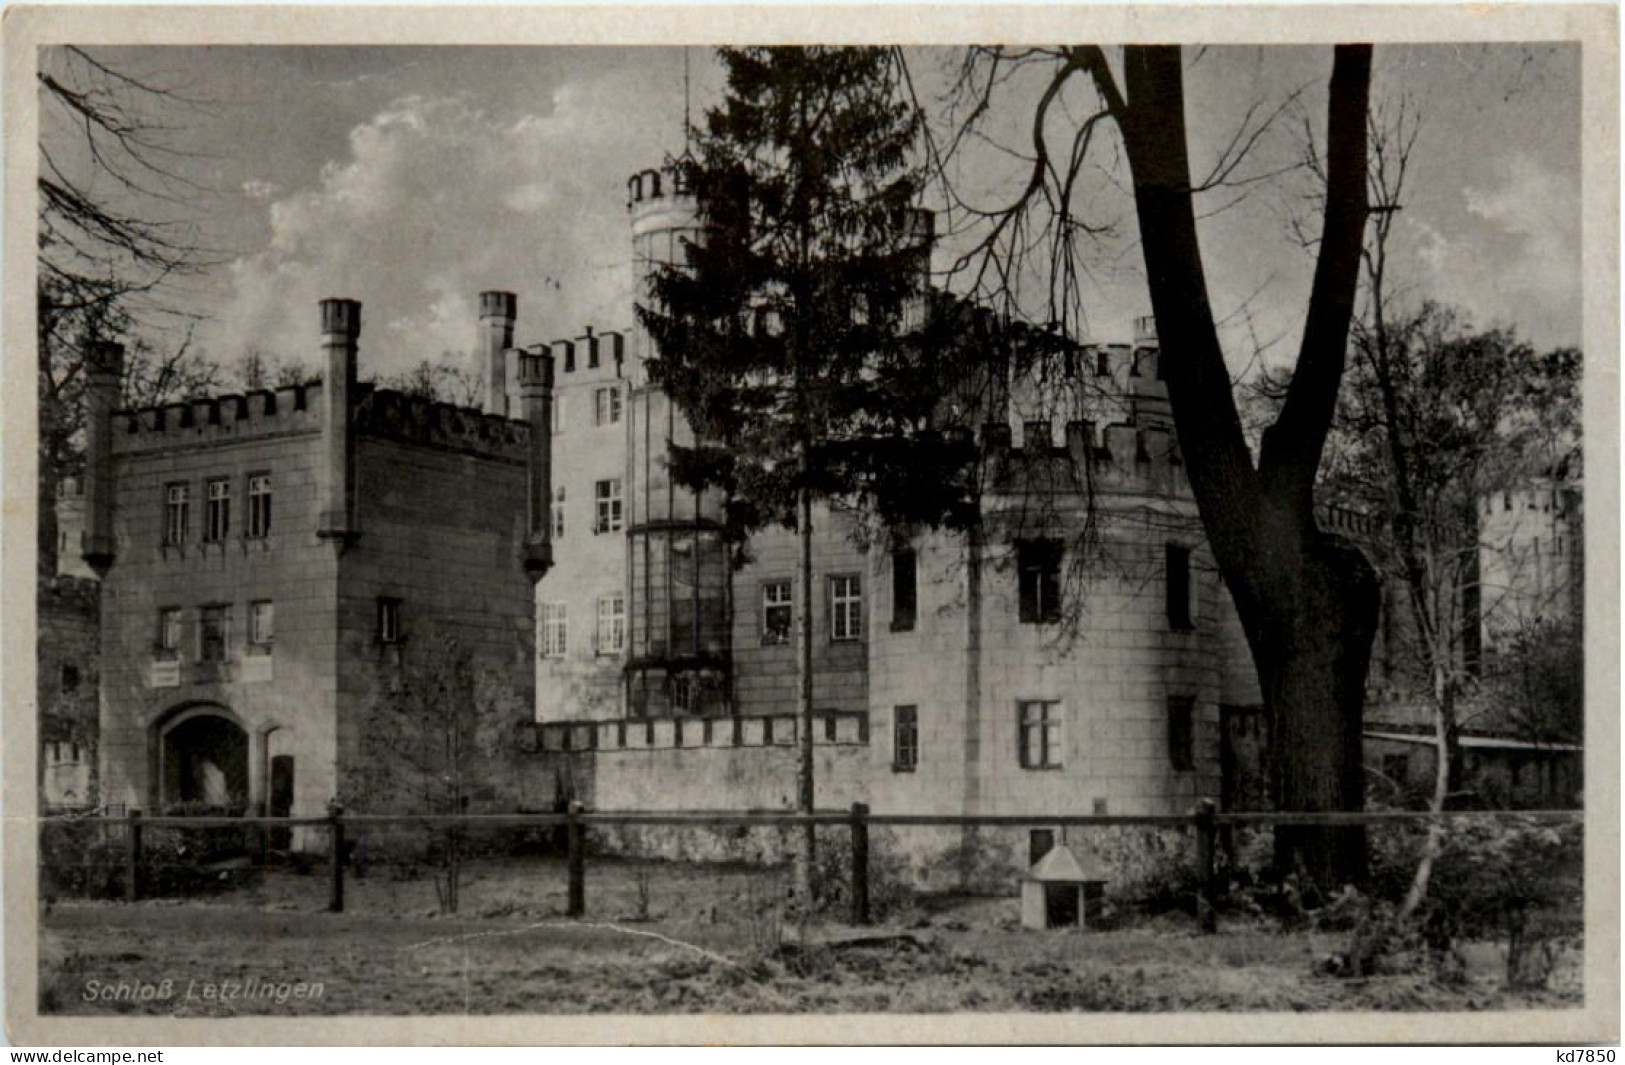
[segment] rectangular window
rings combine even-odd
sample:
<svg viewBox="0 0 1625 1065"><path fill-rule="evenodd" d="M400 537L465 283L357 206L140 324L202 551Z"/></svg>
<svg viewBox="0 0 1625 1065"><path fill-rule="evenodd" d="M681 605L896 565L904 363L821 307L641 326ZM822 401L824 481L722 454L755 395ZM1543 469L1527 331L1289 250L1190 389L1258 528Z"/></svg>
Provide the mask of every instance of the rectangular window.
<svg viewBox="0 0 1625 1065"><path fill-rule="evenodd" d="M265 538L271 530L272 505L271 479L269 474L255 474L248 477L248 522L246 534L250 538Z"/></svg>
<svg viewBox="0 0 1625 1065"><path fill-rule="evenodd" d="M1110 376L1109 351L1104 347L1097 349L1096 358L1096 367L1095 371L1097 376Z"/></svg>
<svg viewBox="0 0 1625 1065"><path fill-rule="evenodd" d="M159 610L158 637L158 647L162 651L174 654L180 650L182 627L182 610L178 607L168 607Z"/></svg>
<svg viewBox="0 0 1625 1065"><path fill-rule="evenodd" d="M231 493L229 480L224 479L214 479L207 482L206 523L204 533L204 541L216 543L223 542L229 534Z"/></svg>
<svg viewBox="0 0 1625 1065"><path fill-rule="evenodd" d="M167 485L165 491L165 503L164 544L177 546L185 543L189 529L189 504L190 486L183 483Z"/></svg>
<svg viewBox="0 0 1625 1065"><path fill-rule="evenodd" d="M594 389L594 423L598 426L620 423L622 414L622 398L620 390L617 386L608 386Z"/></svg>
<svg viewBox="0 0 1625 1065"><path fill-rule="evenodd" d="M893 732L894 748L893 770L897 771L912 772L918 765L918 734L917 707L913 705L903 705L895 707Z"/></svg>
<svg viewBox="0 0 1625 1065"><path fill-rule="evenodd" d="M1193 628L1190 605L1190 550L1182 546L1170 544L1165 547L1165 567L1166 613L1170 628L1178 630L1188 630Z"/></svg>
<svg viewBox="0 0 1625 1065"><path fill-rule="evenodd" d="M789 643L793 622L792 582L788 580L774 580L765 582L762 587L762 643L766 645L785 644Z"/></svg>
<svg viewBox="0 0 1625 1065"><path fill-rule="evenodd" d="M830 597L830 636L832 641L842 642L861 640L863 630L861 585L860 578L854 575L841 575L829 577Z"/></svg>
<svg viewBox="0 0 1625 1065"><path fill-rule="evenodd" d="M618 654L625 650L625 598L620 593L598 597L597 606L597 649L600 654Z"/></svg>
<svg viewBox="0 0 1625 1065"><path fill-rule="evenodd" d="M1167 701L1167 726L1168 752L1171 768L1177 771L1191 771L1194 767L1194 696L1172 696Z"/></svg>
<svg viewBox="0 0 1625 1065"><path fill-rule="evenodd" d="M1061 767L1061 729L1060 702L1033 700L1018 702L1018 756L1021 767L1028 769L1056 769Z"/></svg>
<svg viewBox="0 0 1625 1065"><path fill-rule="evenodd" d="M568 645L567 620L567 603L545 603L543 607L543 640L542 653L544 657L562 657L566 654Z"/></svg>
<svg viewBox="0 0 1625 1065"><path fill-rule="evenodd" d="M259 648L267 648L274 642L274 603L268 599L250 603L249 626L249 643Z"/></svg>
<svg viewBox="0 0 1625 1065"><path fill-rule="evenodd" d="M564 486L559 486L554 489L551 510L552 536L555 541L564 538L566 525L565 505L566 501L566 490Z"/></svg>
<svg viewBox="0 0 1625 1065"><path fill-rule="evenodd" d="M891 627L893 631L909 631L914 629L916 621L917 600L916 569L916 552L911 548L897 550L892 553L892 618Z"/></svg>
<svg viewBox="0 0 1625 1065"><path fill-rule="evenodd" d="M204 662L221 662L226 660L230 637L230 607L226 605L210 605L201 608L199 623L199 661Z"/></svg>
<svg viewBox="0 0 1625 1065"><path fill-rule="evenodd" d="M393 644L400 640L401 600L393 597L381 597L377 599L376 638L379 642Z"/></svg>
<svg viewBox="0 0 1625 1065"><path fill-rule="evenodd" d="M64 694L70 694L78 690L82 678L78 666L71 664L62 664L60 674L60 691Z"/></svg>
<svg viewBox="0 0 1625 1065"><path fill-rule="evenodd" d="M564 429L565 403L565 396L556 393L552 401L551 431L555 435L562 433Z"/></svg>
<svg viewBox="0 0 1625 1065"><path fill-rule="evenodd" d="M595 501L596 509L595 532L599 533L620 531L622 527L623 518L622 509L622 481L618 478L596 481L595 488Z"/></svg>
<svg viewBox="0 0 1625 1065"><path fill-rule="evenodd" d="M1051 540L1017 542L1018 589L1019 593L1019 620L1023 623L1045 624L1058 622L1061 616L1060 585L1061 544Z"/></svg>
<svg viewBox="0 0 1625 1065"><path fill-rule="evenodd" d="M1029 834L1029 865L1034 865L1056 847L1056 829L1030 829Z"/></svg>

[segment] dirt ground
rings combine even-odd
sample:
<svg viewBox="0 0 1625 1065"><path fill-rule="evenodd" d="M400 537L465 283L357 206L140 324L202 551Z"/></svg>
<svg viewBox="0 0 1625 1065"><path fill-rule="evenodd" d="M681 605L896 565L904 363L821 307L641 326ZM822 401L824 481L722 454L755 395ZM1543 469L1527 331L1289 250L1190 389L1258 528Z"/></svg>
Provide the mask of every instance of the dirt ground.
<svg viewBox="0 0 1625 1065"><path fill-rule="evenodd" d="M561 862L534 859L473 863L466 871L459 915L441 916L432 878L384 868L348 882L345 914L326 913L326 876L274 871L253 884L200 899L120 903L56 902L42 919L41 1009L66 1014L151 1013L196 1016L315 1014L529 1014L564 1013L1281 1010L1449 1010L1579 1006L1578 951L1565 952L1547 992L1513 996L1501 990L1505 953L1493 943L1466 944L1466 981L1451 987L1415 974L1346 979L1317 974L1317 961L1346 945L1347 934L1293 932L1227 921L1216 936L1200 936L1187 917L1116 914L1104 930L1052 932L1021 931L1016 898L930 898L873 930L875 942L840 942L860 931L827 923L802 931L776 916L784 874L755 868L598 861L589 864L586 919L565 919L565 874Z"/></svg>

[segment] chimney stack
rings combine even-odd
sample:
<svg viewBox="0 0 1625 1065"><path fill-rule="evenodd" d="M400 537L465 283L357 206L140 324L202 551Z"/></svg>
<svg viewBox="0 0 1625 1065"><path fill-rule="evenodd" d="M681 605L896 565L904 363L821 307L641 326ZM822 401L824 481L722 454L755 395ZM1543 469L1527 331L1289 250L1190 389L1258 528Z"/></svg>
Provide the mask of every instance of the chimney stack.
<svg viewBox="0 0 1625 1065"><path fill-rule="evenodd" d="M84 482L85 502L85 526L82 544L82 557L99 577L105 577L114 560L116 548L113 524L114 508L114 488L112 446L113 437L112 416L118 404L123 369L124 347L116 342L97 341L91 344L88 362L86 465Z"/></svg>
<svg viewBox="0 0 1625 1065"><path fill-rule="evenodd" d="M536 351L519 353L519 383L524 418L529 424L529 451L527 469L527 516L522 565L533 584L539 582L552 566L551 523L552 480L551 469L552 406L554 382L554 361L546 345L540 345Z"/></svg>
<svg viewBox="0 0 1625 1065"><path fill-rule="evenodd" d="M348 299L325 299L320 302L324 375L322 385L322 426L325 454L324 496L317 536L335 542L341 551L356 537L354 509L355 487L355 453L351 419L351 406L356 388L358 341L361 323L361 303Z"/></svg>
<svg viewBox="0 0 1625 1065"><path fill-rule="evenodd" d="M506 354L513 344L516 315L516 295L510 292L500 291L488 291L480 293L478 335L479 365L485 380L485 412L507 417L509 410L507 391Z"/></svg>

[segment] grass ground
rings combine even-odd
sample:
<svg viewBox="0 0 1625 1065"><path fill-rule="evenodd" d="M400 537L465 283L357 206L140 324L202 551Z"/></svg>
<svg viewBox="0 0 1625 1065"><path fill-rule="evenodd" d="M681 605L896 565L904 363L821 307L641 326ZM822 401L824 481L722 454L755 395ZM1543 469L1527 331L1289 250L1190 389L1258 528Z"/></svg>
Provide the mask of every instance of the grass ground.
<svg viewBox="0 0 1625 1065"><path fill-rule="evenodd" d="M871 945L827 945L842 929L824 925L801 936L776 918L782 872L741 867L596 861L589 865L588 913L583 921L566 920L562 863L531 859L472 863L467 870L459 916L440 916L432 879L383 870L348 884L345 914L325 913L326 877L279 872L205 899L113 903L59 902L42 918L41 1010L69 1014L130 1012L201 1016L256 1014L828 1012L1486 1009L1579 1005L1578 957L1564 957L1547 993L1511 997L1500 989L1505 955L1493 944L1467 944L1467 980L1450 988L1415 974L1350 980L1316 974L1316 961L1346 944L1346 937L1227 923L1216 936L1198 936L1187 917L1117 917L1114 928L1080 933L1022 931L1015 898L933 898L890 924L910 934ZM320 996L286 1000L204 997L227 982L321 984ZM172 994L143 1001L85 1001L90 988L160 986L167 980Z"/></svg>

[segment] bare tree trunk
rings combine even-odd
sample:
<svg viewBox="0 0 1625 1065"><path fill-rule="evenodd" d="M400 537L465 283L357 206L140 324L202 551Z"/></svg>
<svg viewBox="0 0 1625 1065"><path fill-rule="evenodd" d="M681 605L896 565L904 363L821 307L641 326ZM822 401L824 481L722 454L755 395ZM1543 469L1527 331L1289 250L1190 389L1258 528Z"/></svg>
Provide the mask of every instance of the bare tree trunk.
<svg viewBox="0 0 1625 1065"><path fill-rule="evenodd" d="M797 810L810 816L815 810L814 756L813 617L812 518L811 493L804 487L800 491L798 525L799 554L798 573L800 587L799 604L798 651L799 755L797 781ZM813 869L816 851L816 829L809 823L801 828L798 851L794 859L794 887L799 907L809 912L813 904Z"/></svg>
<svg viewBox="0 0 1625 1065"><path fill-rule="evenodd" d="M1281 415L1266 432L1256 468L1243 433L1210 302L1196 224L1186 131L1181 50L1176 47L1128 47L1121 94L1099 50L1087 50L1082 59L1119 122L1132 172L1141 240L1177 433L1202 521L1249 641L1267 710L1275 724L1273 752L1278 807L1299 812L1363 809L1362 732L1364 683L1377 622L1378 584L1370 564L1356 550L1317 529L1313 489L1343 374L1366 219L1366 128L1370 70L1369 46L1338 46L1328 95L1326 208L1300 352ZM1357 827L1282 826L1276 833L1278 865L1301 869L1326 889L1364 877L1364 832Z"/></svg>
<svg viewBox="0 0 1625 1065"><path fill-rule="evenodd" d="M1271 752L1276 809L1321 812L1360 810L1365 803L1362 746L1364 687L1377 620L1380 585L1360 552L1315 532L1297 565L1281 565L1291 553L1270 551L1271 533L1265 531L1262 548L1274 557L1280 581L1293 587L1293 593L1276 592L1274 599L1288 608L1280 613L1252 608L1259 616L1246 625L1265 701L1275 723ZM1279 826L1275 832L1275 862L1281 873L1297 871L1327 890L1362 881L1367 871L1365 833L1360 826Z"/></svg>
<svg viewBox="0 0 1625 1065"><path fill-rule="evenodd" d="M1433 670L1435 745L1435 779L1430 808L1436 815L1445 809L1450 794L1454 764L1454 702L1449 680L1436 663ZM1442 848L1445 829L1442 819L1434 818L1429 823L1421 857L1397 916L1400 923L1408 921L1426 896L1433 867Z"/></svg>

